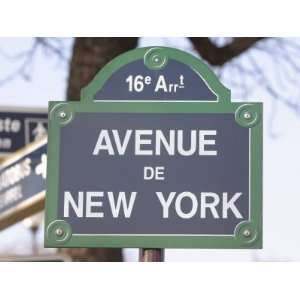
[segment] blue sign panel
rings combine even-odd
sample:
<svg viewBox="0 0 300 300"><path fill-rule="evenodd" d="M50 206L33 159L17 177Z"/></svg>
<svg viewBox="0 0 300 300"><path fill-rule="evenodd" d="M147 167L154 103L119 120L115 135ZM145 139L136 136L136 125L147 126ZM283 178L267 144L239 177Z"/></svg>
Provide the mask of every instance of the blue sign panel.
<svg viewBox="0 0 300 300"><path fill-rule="evenodd" d="M13 152L34 141L40 140L43 137L47 135L48 124L47 119L47 112L43 110L32 109L28 108L24 109L16 108L0 108L0 155L5 155Z"/></svg>
<svg viewBox="0 0 300 300"><path fill-rule="evenodd" d="M42 209L43 205L42 201L43 201L45 195L46 183L47 153L47 139L45 138L40 141L35 143L34 143L15 155L5 161L0 167L0 230Z"/></svg>

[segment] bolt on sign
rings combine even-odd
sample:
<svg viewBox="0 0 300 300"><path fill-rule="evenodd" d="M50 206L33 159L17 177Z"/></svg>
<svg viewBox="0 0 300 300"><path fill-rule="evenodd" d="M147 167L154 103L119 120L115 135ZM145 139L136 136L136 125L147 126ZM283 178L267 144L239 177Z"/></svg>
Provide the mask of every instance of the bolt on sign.
<svg viewBox="0 0 300 300"><path fill-rule="evenodd" d="M9 157L0 166L0 229L3 229L18 222L19 221L43 209L45 196L46 184L47 152L47 138L45 137L39 141L32 143Z"/></svg>
<svg viewBox="0 0 300 300"><path fill-rule="evenodd" d="M47 112L43 109L32 108L6 107L0 107L0 157L6 156L11 153L20 149L26 145L32 142L39 140L43 137L47 135L47 117Z"/></svg>
<svg viewBox="0 0 300 300"><path fill-rule="evenodd" d="M204 62L189 54L175 49L154 47L137 49L121 55L105 66L82 92L80 102L49 102L49 117L48 163L46 207L45 247L124 247L157 248L262 248L262 103L231 102L230 90L223 86Z"/></svg>

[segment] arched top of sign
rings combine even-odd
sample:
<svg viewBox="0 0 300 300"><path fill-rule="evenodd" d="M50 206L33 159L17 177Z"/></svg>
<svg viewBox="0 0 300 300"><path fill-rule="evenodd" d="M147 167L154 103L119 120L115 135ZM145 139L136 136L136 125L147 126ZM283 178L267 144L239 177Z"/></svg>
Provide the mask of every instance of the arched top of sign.
<svg viewBox="0 0 300 300"><path fill-rule="evenodd" d="M138 48L120 55L114 59L103 68L86 87L81 90L81 101L183 101L220 102L230 101L230 90L223 86L217 77L203 61L188 53L173 48L161 47L149 47L145 48Z"/></svg>

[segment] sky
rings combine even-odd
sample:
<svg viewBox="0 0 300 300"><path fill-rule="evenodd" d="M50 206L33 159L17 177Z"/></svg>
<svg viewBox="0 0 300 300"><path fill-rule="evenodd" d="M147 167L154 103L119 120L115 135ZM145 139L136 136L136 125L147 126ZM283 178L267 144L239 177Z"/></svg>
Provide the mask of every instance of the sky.
<svg viewBox="0 0 300 300"><path fill-rule="evenodd" d="M264 246L262 250L182 250L166 249L166 261L225 261L230 260L255 261L291 261L300 260L300 236L295 228L300 228L299 213L300 209L299 188L300 161L299 157L300 149L300 140L296 137L300 131L300 118L289 108L279 102L274 115L274 100L261 86L251 90L249 98L240 100L264 102L264 159L263 163L264 173L263 177L264 235ZM66 86L68 75L68 60L60 61L54 56L38 51L35 56L33 64L29 66L28 75L18 76L7 82L1 83L2 79L17 69L19 64L16 60L10 60L0 55L0 106L46 107L49 100L65 100ZM10 254L14 253L23 255L31 253L31 234L23 221L9 228L0 232L0 253ZM13 55L29 48L32 42L31 38L0 38L0 51ZM180 48L191 52L191 46L187 40L182 38L143 38L139 46L161 45ZM124 253L127 261L136 261L138 257L138 249L125 249ZM266 58L259 57L258 62L260 66L267 69L271 78L276 76L275 72L269 65ZM66 58L70 57L73 39L64 39ZM38 241L41 252L53 252L53 249L42 249L43 239L43 230L38 231ZM274 116L272 126L266 121ZM232 88L233 100L237 95ZM223 82L230 89L230 82ZM294 77L299 74L290 74Z"/></svg>

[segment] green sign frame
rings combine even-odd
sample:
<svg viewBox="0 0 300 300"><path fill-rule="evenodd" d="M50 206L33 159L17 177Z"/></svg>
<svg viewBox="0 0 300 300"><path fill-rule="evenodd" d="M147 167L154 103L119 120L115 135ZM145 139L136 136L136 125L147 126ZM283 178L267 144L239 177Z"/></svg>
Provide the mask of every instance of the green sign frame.
<svg viewBox="0 0 300 300"><path fill-rule="evenodd" d="M81 100L77 102L54 101L49 103L48 150L47 184L46 203L45 236L45 247L113 247L136 248L190 248L253 249L262 248L262 183L263 111L263 103L253 102L232 102L230 90L223 86L215 75L204 62L189 54L175 49L154 47L156 48L139 48L121 55L105 66L88 86L82 89ZM235 229L235 234L228 236L216 235L212 236L206 235L124 235L72 234L72 228L66 221L58 219L58 195L60 158L59 154L60 144L60 130L63 126L67 126L79 113L92 113L90 112L125 113L169 113L185 113L213 114L224 113L233 114L238 125L250 129L250 159L249 163L250 173L250 204L249 220L241 222ZM201 99L194 101L179 100L173 101L132 101L128 100L94 101L95 94L116 71L130 62L143 59L145 65L153 69L163 68L168 59L173 59L190 66L199 73L208 86L217 96L217 101ZM158 61L152 58L159 56Z"/></svg>

